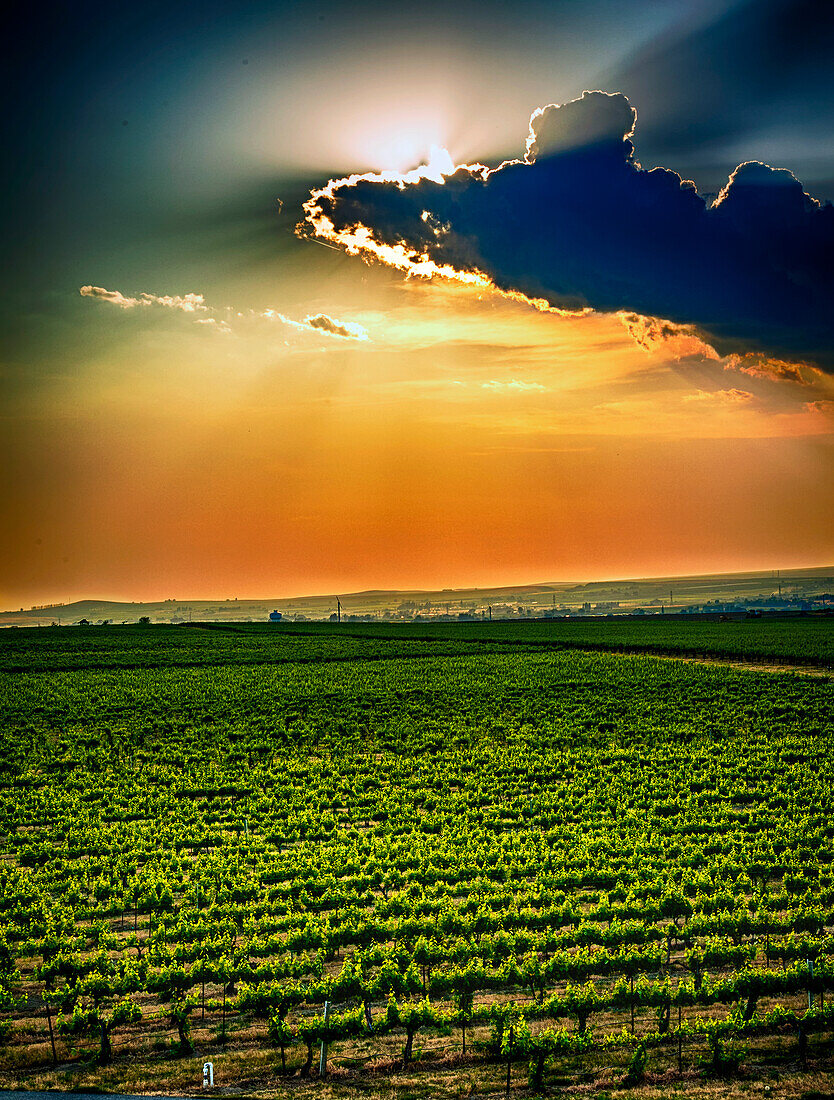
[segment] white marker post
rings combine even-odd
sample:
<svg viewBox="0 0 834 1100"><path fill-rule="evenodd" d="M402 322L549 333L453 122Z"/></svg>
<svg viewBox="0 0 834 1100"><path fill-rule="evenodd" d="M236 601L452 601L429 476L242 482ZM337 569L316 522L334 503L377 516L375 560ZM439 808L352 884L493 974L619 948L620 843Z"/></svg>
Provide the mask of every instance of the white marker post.
<svg viewBox="0 0 834 1100"><path fill-rule="evenodd" d="M213 1088L214 1084L213 1063L209 1062L205 1062L203 1065L203 1088Z"/></svg>
<svg viewBox="0 0 834 1100"><path fill-rule="evenodd" d="M326 1076L327 1054L327 1043L324 1038L321 1044L319 1074L321 1079ZM324 1011L323 1018L325 1030L326 1030L329 1014L329 1010L330 1002L326 1001L324 1007Z"/></svg>

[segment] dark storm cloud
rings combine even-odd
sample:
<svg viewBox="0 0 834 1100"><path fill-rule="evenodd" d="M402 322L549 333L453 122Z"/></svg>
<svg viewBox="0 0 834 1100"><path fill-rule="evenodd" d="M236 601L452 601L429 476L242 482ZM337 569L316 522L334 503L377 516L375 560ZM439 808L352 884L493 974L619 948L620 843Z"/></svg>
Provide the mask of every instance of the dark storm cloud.
<svg viewBox="0 0 834 1100"><path fill-rule="evenodd" d="M359 224L370 229L376 242L405 248L460 271L482 271L501 289L544 299L559 307L633 312L695 327L721 353L756 351L788 360L806 360L834 369L834 208L810 198L792 173L752 162L738 166L716 202L709 207L691 184L669 169L643 170L635 158L631 137L637 116L625 96L592 92L566 105L547 107L533 115L526 160L507 162L497 169L461 168L442 182L425 178L410 183L363 176L315 192L307 216L317 229L338 240Z"/></svg>

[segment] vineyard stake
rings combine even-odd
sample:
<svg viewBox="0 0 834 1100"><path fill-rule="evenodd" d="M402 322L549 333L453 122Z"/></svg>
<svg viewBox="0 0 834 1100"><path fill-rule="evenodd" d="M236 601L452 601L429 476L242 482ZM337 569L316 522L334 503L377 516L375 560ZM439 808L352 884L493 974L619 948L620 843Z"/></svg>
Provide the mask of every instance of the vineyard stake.
<svg viewBox="0 0 834 1100"><path fill-rule="evenodd" d="M326 1076L327 1050L326 1039L322 1039L320 1054L320 1059L319 1074L322 1079ZM323 1019L324 1023L325 1035L326 1031L329 1013L330 1002L325 1001Z"/></svg>
<svg viewBox="0 0 834 1100"><path fill-rule="evenodd" d="M506 1092L506 1096L508 1099L510 1095L511 1075L511 1058L514 1035L513 1028L511 1025L509 1033L508 1059L507 1066Z"/></svg>
<svg viewBox="0 0 834 1100"><path fill-rule="evenodd" d="M57 1067L57 1057L55 1041L51 1015L51 1008L47 1002L47 1014L50 1040L51 1044L53 1060L53 1065Z"/></svg>
<svg viewBox="0 0 834 1100"><path fill-rule="evenodd" d="M630 996L631 1018L631 1034L634 1035L635 1026L634 1003L634 979L632 974L630 977Z"/></svg>
<svg viewBox="0 0 834 1100"><path fill-rule="evenodd" d="M811 987L813 976L813 960L809 957L807 961L809 977L809 985L807 994L808 1004L808 1008L810 1011L813 1007L813 995Z"/></svg>

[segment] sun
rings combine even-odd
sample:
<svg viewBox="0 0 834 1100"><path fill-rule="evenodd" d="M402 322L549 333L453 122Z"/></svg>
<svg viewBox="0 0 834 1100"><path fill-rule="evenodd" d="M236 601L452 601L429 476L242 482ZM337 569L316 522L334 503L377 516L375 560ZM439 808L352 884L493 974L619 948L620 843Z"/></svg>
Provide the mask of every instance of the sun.
<svg viewBox="0 0 834 1100"><path fill-rule="evenodd" d="M455 165L449 152L445 147L432 144L430 150L429 158L424 171L425 177L441 183L443 178L454 173Z"/></svg>
<svg viewBox="0 0 834 1100"><path fill-rule="evenodd" d="M435 111L412 111L408 113L402 112L396 117L387 111L381 116L369 121L364 119L361 132L350 135L354 149L354 160L359 160L365 171L388 172L404 174L419 166L431 165L434 169L447 169L451 164L451 158L446 149L448 128Z"/></svg>

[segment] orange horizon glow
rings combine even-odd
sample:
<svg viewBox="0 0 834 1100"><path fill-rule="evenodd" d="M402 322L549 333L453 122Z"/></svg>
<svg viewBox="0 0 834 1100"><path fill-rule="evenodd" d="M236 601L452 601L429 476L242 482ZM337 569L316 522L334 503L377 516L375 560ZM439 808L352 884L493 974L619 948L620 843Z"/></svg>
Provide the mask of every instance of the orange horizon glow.
<svg viewBox="0 0 834 1100"><path fill-rule="evenodd" d="M92 328L85 370L42 386L35 404L19 399L14 431L1 440L13 495L7 519L17 536L0 561L0 606L13 608L82 598L187 599L208 592L254 599L374 589L421 590L792 568L834 559L834 532L824 489L830 472L834 384L823 375L784 379L742 359L670 359L668 341L635 343L618 315L555 316L475 287L435 280L381 282L382 268L348 267L338 288L291 311L363 333L366 339L343 339L288 317L290 306L217 307L204 295L200 304L229 327L223 333L172 303L174 295L157 294L155 307L122 307L119 299L143 300L144 287L122 287L97 301L78 296L79 317Z"/></svg>
<svg viewBox="0 0 834 1100"><path fill-rule="evenodd" d="M337 583L340 578L324 578L322 584L289 590L276 591L265 586L241 588L218 582L213 591L184 589L174 581L168 588L156 590L108 590L104 592L94 589L55 591L28 604L0 605L0 612L15 612L62 606L84 601L110 603L161 604L170 599L181 603L226 603L231 601L286 602L339 596L343 601L373 593L412 594L466 593L478 591L489 592L511 589L598 584L614 585L633 582L659 583L696 580L700 578L725 578L761 575L763 581L781 572L783 584L791 582L784 574L815 573L825 570L834 571L834 562L821 560L810 563L802 557L792 560L770 559L765 565L760 560L752 564L733 562L731 568L699 569L695 571L682 570L672 573L605 573L553 576L543 576L521 573L495 579L480 577L471 583L461 583L443 576L432 583L368 584L353 588Z"/></svg>

